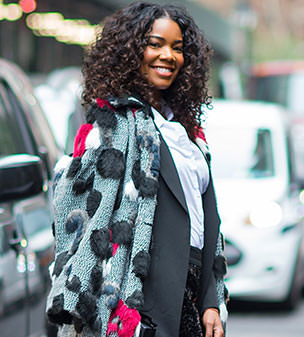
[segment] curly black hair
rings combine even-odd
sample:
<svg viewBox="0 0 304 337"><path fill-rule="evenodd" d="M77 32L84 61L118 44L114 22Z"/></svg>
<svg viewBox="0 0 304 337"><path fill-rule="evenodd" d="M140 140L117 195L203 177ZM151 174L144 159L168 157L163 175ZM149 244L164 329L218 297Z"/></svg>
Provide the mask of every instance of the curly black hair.
<svg viewBox="0 0 304 337"><path fill-rule="evenodd" d="M152 31L152 26L155 20L164 17L168 17L177 23L181 30L183 38L183 48L184 64L172 85L162 92L162 96L174 112L175 117L186 129L190 139L194 140L196 135L195 131L199 123L202 103L208 105L211 98L208 93L207 83L209 78L211 49L209 44L193 20L183 8L168 4L163 5L146 2L136 2L118 11L106 20L103 30L97 37L96 41L87 51L84 57L82 72L84 76L84 90L83 95L84 105L90 105L96 97L105 98L112 96L121 97L128 95L138 95L150 104L156 106L158 102L154 101L152 86L140 73L140 68L143 57L144 51L148 43L148 32Z"/></svg>

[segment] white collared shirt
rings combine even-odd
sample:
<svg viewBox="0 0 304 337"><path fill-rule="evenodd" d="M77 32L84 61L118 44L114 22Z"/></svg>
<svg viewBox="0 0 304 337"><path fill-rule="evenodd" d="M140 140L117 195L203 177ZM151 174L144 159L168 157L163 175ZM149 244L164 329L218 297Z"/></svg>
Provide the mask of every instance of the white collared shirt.
<svg viewBox="0 0 304 337"><path fill-rule="evenodd" d="M166 114L167 120L154 108L152 106L152 111L154 115L154 121L169 149L179 176L181 184L185 197L189 213L191 229L190 245L202 249L204 242L204 217L202 201L202 194L206 191L209 181L209 172L207 163L204 156L198 147L190 140L184 127L178 122L171 121L174 116L172 110L167 107L164 112Z"/></svg>

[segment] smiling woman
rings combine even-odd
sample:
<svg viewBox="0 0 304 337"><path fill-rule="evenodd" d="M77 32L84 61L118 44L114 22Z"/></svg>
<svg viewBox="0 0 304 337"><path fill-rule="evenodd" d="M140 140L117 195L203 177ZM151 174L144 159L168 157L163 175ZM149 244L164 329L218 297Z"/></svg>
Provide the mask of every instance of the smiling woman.
<svg viewBox="0 0 304 337"><path fill-rule="evenodd" d="M219 227L220 222L216 206L211 174L203 131L200 127L201 105L209 102L208 88L210 47L190 16L182 8L138 1L119 11L108 19L101 34L85 56L83 68L85 84L83 97L87 112L87 124L82 125L76 137L73 158L68 159L66 166L57 165L54 189L56 256L53 274L54 283L48 299L47 313L50 320L59 326L59 336L74 336L79 333L85 337L91 336L194 337L223 337L227 311L223 279L226 267Z"/></svg>

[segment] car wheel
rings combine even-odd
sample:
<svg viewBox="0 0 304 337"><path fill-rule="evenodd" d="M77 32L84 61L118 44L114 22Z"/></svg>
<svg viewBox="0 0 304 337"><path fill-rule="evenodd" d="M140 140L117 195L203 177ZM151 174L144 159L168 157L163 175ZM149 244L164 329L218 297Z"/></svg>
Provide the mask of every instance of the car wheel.
<svg viewBox="0 0 304 337"><path fill-rule="evenodd" d="M282 304L283 304L283 309L288 310L292 310L296 308L300 301L302 294L302 290L303 282L301 272L301 260L299 254L298 255L298 256L295 267L293 276L288 295Z"/></svg>

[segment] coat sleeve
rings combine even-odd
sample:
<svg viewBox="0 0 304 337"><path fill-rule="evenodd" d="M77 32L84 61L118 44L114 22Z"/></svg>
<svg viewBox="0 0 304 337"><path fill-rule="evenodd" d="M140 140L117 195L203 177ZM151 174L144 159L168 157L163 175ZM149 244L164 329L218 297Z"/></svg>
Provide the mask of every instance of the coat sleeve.
<svg viewBox="0 0 304 337"><path fill-rule="evenodd" d="M218 308L219 306L217 296L216 284L216 280L213 272L212 274L211 272L207 290L203 300L201 310L200 309L201 316L205 310L209 308L215 308L220 309Z"/></svg>
<svg viewBox="0 0 304 337"><path fill-rule="evenodd" d="M226 305L228 300L228 292L225 286L224 281L224 277L227 271L226 257L223 254L224 243L223 236L220 232L219 234L216 247L216 248L213 266L210 276L206 292L200 310L201 316L205 310L209 308L216 308L219 310L220 316L224 329L225 330L228 314Z"/></svg>

